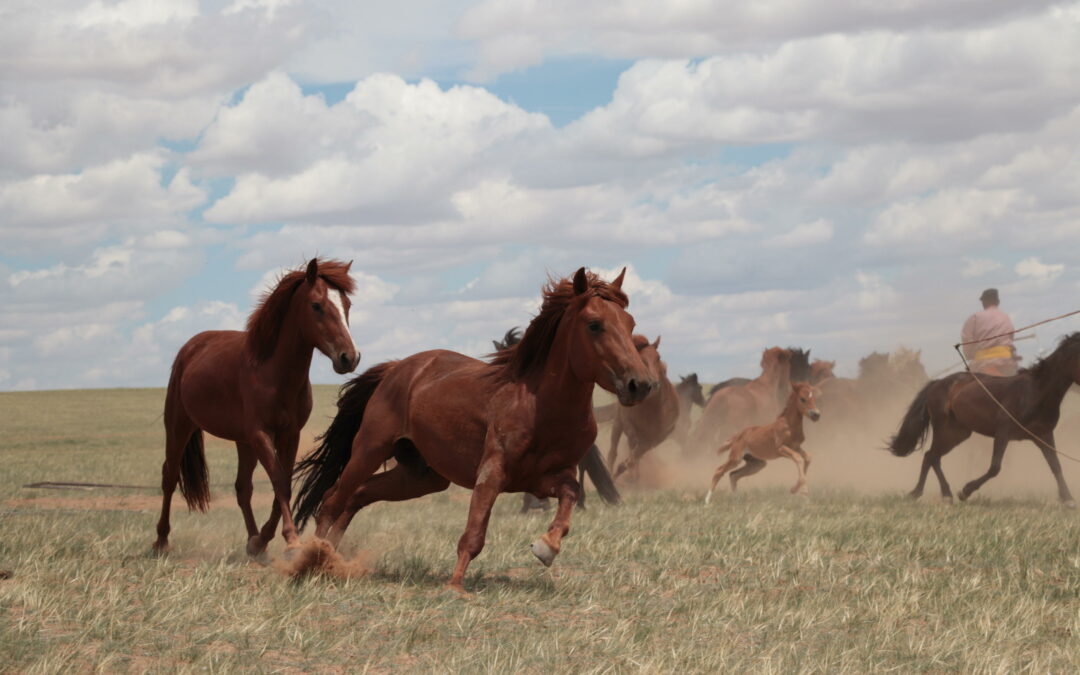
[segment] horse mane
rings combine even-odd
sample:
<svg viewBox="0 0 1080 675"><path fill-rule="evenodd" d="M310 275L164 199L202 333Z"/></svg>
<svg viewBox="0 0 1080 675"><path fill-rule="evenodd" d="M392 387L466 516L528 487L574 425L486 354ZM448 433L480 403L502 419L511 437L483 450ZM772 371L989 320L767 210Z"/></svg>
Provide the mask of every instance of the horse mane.
<svg viewBox="0 0 1080 675"><path fill-rule="evenodd" d="M306 277L306 267L293 270L284 273L273 288L262 295L256 307L247 319L245 342L248 353L258 363L264 362L272 356L276 347L281 325L284 321L293 296ZM355 284L349 273L350 264L334 259L316 259L318 274L328 285L347 294L351 294L355 289Z"/></svg>
<svg viewBox="0 0 1080 675"><path fill-rule="evenodd" d="M1035 362L1029 367L1020 371L1031 373L1035 378L1040 379L1052 374L1064 371L1064 362L1080 356L1080 332L1074 332L1063 337L1058 346L1053 352Z"/></svg>
<svg viewBox="0 0 1080 675"><path fill-rule="evenodd" d="M788 347L787 350L791 355L790 366L790 382L804 382L809 380L811 375L810 356L810 350L793 347Z"/></svg>
<svg viewBox="0 0 1080 675"><path fill-rule="evenodd" d="M579 298L599 297L605 300L615 302L625 309L629 303L627 295L620 289L598 277L595 273L586 272L588 290L579 296L575 294L572 280L567 278L556 280L550 278L542 290L542 302L540 310L525 330L519 342L494 354L490 362L499 376L511 381L520 379L543 367L549 353L560 323L568 308Z"/></svg>
<svg viewBox="0 0 1080 675"><path fill-rule="evenodd" d="M492 343L496 352L498 352L509 348L517 344L521 339L521 330L516 326L509 329L501 340L493 340Z"/></svg>

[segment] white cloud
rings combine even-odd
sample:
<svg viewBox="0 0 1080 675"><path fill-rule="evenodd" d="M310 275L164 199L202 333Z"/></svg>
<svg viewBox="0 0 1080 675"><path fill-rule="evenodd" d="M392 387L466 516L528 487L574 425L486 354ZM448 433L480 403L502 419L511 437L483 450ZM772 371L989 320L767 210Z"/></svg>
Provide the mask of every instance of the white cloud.
<svg viewBox="0 0 1080 675"><path fill-rule="evenodd" d="M507 71L538 63L546 56L576 55L587 52L618 58L690 58L733 52L766 50L782 44L820 36L874 32L923 32L976 29L1015 17L1038 13L1056 4L1049 0L1019 4L1005 0L971 3L943 3L930 0L917 0L897 4L860 2L856 0L783 0L766 4L690 2L644 4L630 0L556 0L540 3L529 0L486 0L468 9L457 27L462 36L480 41L480 54L472 76L484 80Z"/></svg>
<svg viewBox="0 0 1080 675"><path fill-rule="evenodd" d="M162 152L135 155L74 174L37 176L0 185L0 241L12 248L30 248L45 245L58 249L65 245L72 246L100 239L111 234L140 231L183 220L185 212L203 203L206 198L204 190L193 184L187 169L181 169L163 186L162 175L166 160Z"/></svg>
<svg viewBox="0 0 1080 675"><path fill-rule="evenodd" d="M1037 257L1029 257L1017 263L1014 269L1019 276L1028 279L1039 282L1048 282L1052 281L1058 277L1065 271L1065 264L1050 264L1044 263Z"/></svg>

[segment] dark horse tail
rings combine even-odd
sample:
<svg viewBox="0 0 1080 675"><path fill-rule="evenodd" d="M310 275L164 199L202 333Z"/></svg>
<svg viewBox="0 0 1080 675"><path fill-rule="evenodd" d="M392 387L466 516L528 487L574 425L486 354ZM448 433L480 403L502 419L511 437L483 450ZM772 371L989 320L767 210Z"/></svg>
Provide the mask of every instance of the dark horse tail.
<svg viewBox="0 0 1080 675"><path fill-rule="evenodd" d="M924 445L930 426L931 421L928 403L930 389L938 380L933 380L925 385L912 402L903 420L897 433L889 439L888 448L895 456L903 457L908 456L920 449Z"/></svg>
<svg viewBox="0 0 1080 675"><path fill-rule="evenodd" d="M190 510L204 512L208 510L211 500L208 470L205 455L202 429L195 427L185 445L180 460L178 482L180 491ZM179 384L181 377L181 354L178 354L172 365L165 405L165 415L168 421L170 409L179 405ZM167 450L166 463L170 461ZM166 422L167 431L170 425Z"/></svg>
<svg viewBox="0 0 1080 675"><path fill-rule="evenodd" d="M189 508L196 511L206 512L209 506L211 498L210 494L208 470L204 451L203 434L202 429L195 429L191 435L186 445L181 459L179 477L179 488Z"/></svg>
<svg viewBox="0 0 1080 675"><path fill-rule="evenodd" d="M338 411L327 430L319 439L322 444L297 465L295 475L297 481L302 481L293 504L294 518L298 531L302 531L308 519L317 516L325 493L333 486L344 470L351 456L353 441L361 425L366 406L374 392L394 362L387 362L373 367L342 386L337 403Z"/></svg>
<svg viewBox="0 0 1080 675"><path fill-rule="evenodd" d="M621 497L596 445L593 444L579 464L592 481L603 501L608 504L614 505L620 503Z"/></svg>

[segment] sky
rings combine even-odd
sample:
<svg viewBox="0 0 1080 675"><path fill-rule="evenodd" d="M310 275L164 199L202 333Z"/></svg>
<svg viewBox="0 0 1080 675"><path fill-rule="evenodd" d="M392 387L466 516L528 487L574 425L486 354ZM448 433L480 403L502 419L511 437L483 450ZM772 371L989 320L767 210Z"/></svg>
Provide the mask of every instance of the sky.
<svg viewBox="0 0 1080 675"><path fill-rule="evenodd" d="M177 348L198 331L240 328L260 293L282 272L318 255L354 260L352 331L364 358L360 368L436 347L482 356L508 327L528 324L545 280L586 266L608 277L628 266L626 285L640 333L658 336L671 374L698 372L705 381L756 373L761 350L770 345L801 345L854 376L860 356L905 346L919 350L931 374L957 361L952 345L984 287L997 287L1017 326L1080 307L1080 2L998 0L867 2L863 0L773 0L768 3L599 0L403 0L390 4L332 0L6 0L0 8L0 382L0 390L164 386ZM1080 324L1074 318L1042 327L1019 348L1027 363ZM315 382L343 382L319 356L311 372Z"/></svg>

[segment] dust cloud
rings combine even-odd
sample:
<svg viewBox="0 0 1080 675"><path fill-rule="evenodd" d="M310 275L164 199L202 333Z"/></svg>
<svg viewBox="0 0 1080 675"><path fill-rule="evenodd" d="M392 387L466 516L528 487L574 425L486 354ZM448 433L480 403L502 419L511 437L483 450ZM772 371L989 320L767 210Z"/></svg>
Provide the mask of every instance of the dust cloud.
<svg viewBox="0 0 1080 675"><path fill-rule="evenodd" d="M910 492L918 478L923 450L901 459L884 450L888 438L896 431L916 390L881 400L869 411L856 416L835 416L822 404L822 418L817 424L804 419L805 442L803 446L813 459L807 476L810 492L832 490L871 494L900 494ZM717 447L696 448L686 453L670 439L644 456L636 485L620 479L619 487L623 490L667 488L697 492L706 493L714 471L724 459L716 453ZM1039 448L1031 441L1012 441L1006 451L1001 473L983 486L972 499L1015 498L1057 500L1057 489L1051 472ZM992 446L990 438L974 435L943 458L943 469L954 495L970 480L983 475L989 469ZM1060 451L1080 458L1080 444L1074 442L1080 432L1080 389L1074 387L1063 403L1055 438ZM768 487L792 487L798 479L795 463L781 458L770 462L764 470L740 482L739 492ZM1080 494L1080 464L1061 457L1065 478L1074 494ZM940 490L932 471L925 486L923 500L939 500ZM610 425L602 425L596 439L605 457L610 446ZM620 444L620 460L626 456L627 443L625 437ZM717 487L718 493L731 490L726 479ZM695 424L701 411L694 408Z"/></svg>

